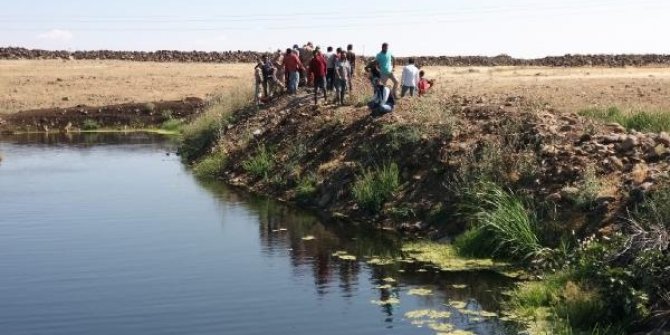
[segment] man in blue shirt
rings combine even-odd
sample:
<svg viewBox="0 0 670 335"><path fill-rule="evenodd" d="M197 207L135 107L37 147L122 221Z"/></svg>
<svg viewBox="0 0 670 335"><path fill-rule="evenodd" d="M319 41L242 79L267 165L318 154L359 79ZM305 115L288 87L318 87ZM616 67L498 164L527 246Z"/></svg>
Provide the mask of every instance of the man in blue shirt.
<svg viewBox="0 0 670 335"><path fill-rule="evenodd" d="M375 58L378 64L381 74L381 79L382 85L385 85L390 78L393 83L393 96L397 95L397 89L399 83L393 72L394 62L394 58L388 50L388 43L383 43L381 52L378 53Z"/></svg>

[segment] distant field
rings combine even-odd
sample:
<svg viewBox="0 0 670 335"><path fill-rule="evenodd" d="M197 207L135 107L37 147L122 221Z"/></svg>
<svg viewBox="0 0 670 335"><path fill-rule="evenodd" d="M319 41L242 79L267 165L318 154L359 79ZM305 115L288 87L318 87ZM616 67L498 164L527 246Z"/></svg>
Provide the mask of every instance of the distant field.
<svg viewBox="0 0 670 335"><path fill-rule="evenodd" d="M153 63L118 61L7 60L0 60L0 113L11 113L28 109L56 107L67 107L81 104L90 105L104 105L128 102L142 102L179 99L190 96L205 98L234 86L253 84L252 64L168 63ZM547 103L560 110L578 110L590 107L606 107L616 105L623 109L641 109L670 110L670 68L566 68L518 67L424 67L428 77L436 79L438 84L435 94L473 96L483 96L484 100L497 101L500 97L521 96L539 103Z"/></svg>
<svg viewBox="0 0 670 335"><path fill-rule="evenodd" d="M163 100L175 100L191 96L204 98L233 86L243 84L249 85L253 80L252 66L248 64L222 64L150 63L115 61L73 61L51 60L0 60L0 113L12 113L28 109L75 106L81 104L92 106L132 102L143 102Z"/></svg>

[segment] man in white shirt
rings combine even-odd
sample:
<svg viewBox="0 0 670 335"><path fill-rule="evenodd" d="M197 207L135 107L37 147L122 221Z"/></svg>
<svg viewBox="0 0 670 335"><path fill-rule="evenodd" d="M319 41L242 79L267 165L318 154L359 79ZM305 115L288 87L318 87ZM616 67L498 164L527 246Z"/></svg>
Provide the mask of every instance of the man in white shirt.
<svg viewBox="0 0 670 335"><path fill-rule="evenodd" d="M401 93L401 97L404 97L409 90L410 96L413 96L419 82L419 70L414 64L415 62L413 58L409 58L408 62L409 64L405 66L402 73L402 77L401 81L402 85Z"/></svg>

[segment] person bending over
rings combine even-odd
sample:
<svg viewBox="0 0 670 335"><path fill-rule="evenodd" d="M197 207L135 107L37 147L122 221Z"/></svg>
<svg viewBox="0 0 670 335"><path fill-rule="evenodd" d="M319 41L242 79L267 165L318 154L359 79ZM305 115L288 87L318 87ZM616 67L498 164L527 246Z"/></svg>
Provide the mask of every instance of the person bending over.
<svg viewBox="0 0 670 335"><path fill-rule="evenodd" d="M435 81L433 80L429 80L424 77L425 76L425 72L423 70L419 72L418 92L419 96L422 96L426 94L428 90L434 86Z"/></svg>
<svg viewBox="0 0 670 335"><path fill-rule="evenodd" d="M367 104L373 116L380 116L384 114L392 112L394 108L395 103L395 99L391 91L387 86L383 85L381 80L377 79L376 84L375 93L372 101Z"/></svg>

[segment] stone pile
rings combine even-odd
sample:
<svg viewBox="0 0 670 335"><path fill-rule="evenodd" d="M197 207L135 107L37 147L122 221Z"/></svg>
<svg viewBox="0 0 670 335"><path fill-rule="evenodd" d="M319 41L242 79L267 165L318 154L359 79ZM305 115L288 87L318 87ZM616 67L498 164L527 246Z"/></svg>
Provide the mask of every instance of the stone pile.
<svg viewBox="0 0 670 335"><path fill-rule="evenodd" d="M65 59L94 60L118 60L162 62L227 63L254 62L265 53L249 51L229 51L215 52L160 50L151 52L137 51L114 51L108 50L86 51L55 51L19 48L8 47L0 49L0 59ZM588 66L611 67L662 65L670 66L670 55L660 55L649 54L645 55L569 55L531 59L521 59L503 55L493 57L477 56L455 56L415 57L418 64L428 66L539 66L562 67L579 67ZM398 63L403 64L407 58L397 58Z"/></svg>

